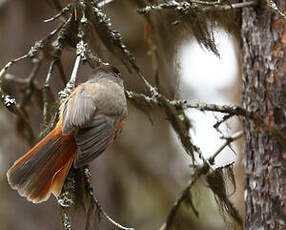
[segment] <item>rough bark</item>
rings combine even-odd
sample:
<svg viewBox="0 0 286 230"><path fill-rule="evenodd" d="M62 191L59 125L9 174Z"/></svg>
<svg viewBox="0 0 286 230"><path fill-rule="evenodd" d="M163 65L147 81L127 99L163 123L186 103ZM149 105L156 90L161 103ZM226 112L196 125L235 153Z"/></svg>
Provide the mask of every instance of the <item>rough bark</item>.
<svg viewBox="0 0 286 230"><path fill-rule="evenodd" d="M243 93L242 103L243 107L261 117L267 125L276 127L285 133L286 121L286 110L285 112L286 98L285 90L286 88L285 59L286 43L286 21L274 15L264 3L260 2L258 6L254 8L247 8L243 9L242 18L242 41ZM249 119L244 119L245 149L246 176L245 185L246 212L245 229L286 229L286 212L285 208L286 196L286 185L285 181L286 169L286 151L277 140L256 125ZM276 2L281 11L285 10L286 4L285 0L277 0Z"/></svg>

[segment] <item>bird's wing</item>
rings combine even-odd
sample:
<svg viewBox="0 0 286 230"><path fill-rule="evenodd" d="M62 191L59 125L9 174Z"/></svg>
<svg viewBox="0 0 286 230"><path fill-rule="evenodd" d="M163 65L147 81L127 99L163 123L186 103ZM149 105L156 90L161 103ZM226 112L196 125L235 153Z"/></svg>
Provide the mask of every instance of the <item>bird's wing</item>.
<svg viewBox="0 0 286 230"><path fill-rule="evenodd" d="M90 95L86 89L81 85L74 90L62 107L62 129L63 135L66 135L70 133L76 128L82 127L89 123L92 119L95 113L96 109L95 101L94 100Z"/></svg>
<svg viewBox="0 0 286 230"><path fill-rule="evenodd" d="M75 135L75 139L79 150L74 161L74 166L77 168L81 167L85 165L98 156L110 145L118 133L121 127L120 117L110 117L105 115L99 114L101 115L96 115L90 123L88 127L78 129Z"/></svg>

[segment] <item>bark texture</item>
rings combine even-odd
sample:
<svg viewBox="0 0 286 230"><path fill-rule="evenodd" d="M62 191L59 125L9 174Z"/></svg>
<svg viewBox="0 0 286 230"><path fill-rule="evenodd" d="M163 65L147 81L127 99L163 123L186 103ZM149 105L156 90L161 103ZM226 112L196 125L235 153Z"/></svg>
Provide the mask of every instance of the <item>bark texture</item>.
<svg viewBox="0 0 286 230"><path fill-rule="evenodd" d="M286 21L274 15L267 6L260 2L258 6L254 8L247 8L243 9L242 18L242 43L243 91L242 103L243 107L261 117L268 126L275 126L285 134L286 128L286 76L285 72L286 68ZM248 119L244 119L245 147L246 178L245 183L246 214L245 229L286 229L286 211L285 207L286 197L286 149L277 140L258 125ZM286 0L277 0L276 2L281 11L285 12Z"/></svg>

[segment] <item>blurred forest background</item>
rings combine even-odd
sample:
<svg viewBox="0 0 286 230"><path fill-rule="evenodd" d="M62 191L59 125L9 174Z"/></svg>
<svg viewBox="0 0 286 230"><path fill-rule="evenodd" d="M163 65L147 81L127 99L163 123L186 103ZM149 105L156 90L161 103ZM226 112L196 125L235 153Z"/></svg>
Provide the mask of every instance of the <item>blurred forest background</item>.
<svg viewBox="0 0 286 230"><path fill-rule="evenodd" d="M191 159L184 151L169 123L165 114L160 108L148 106L140 109L132 103L128 102L129 115L126 126L111 148L91 164L92 182L96 196L108 214L121 224L134 227L139 230L159 229L166 220L168 214L175 201L186 185L192 173ZM221 88L212 89L212 85L202 86L193 79L201 77L186 71L180 61L189 42L195 42L192 30L180 28L170 24L174 15L170 12L157 12L152 14L152 19L157 23L153 25L158 33L154 35L161 46L154 46L145 17L135 12L140 6L139 1L117 0L102 9L112 20L113 27L121 33L125 42L136 58L138 64L150 82L158 87L161 93L170 98L194 99L198 101L211 100L207 103L223 103L240 104L240 71L233 71L233 79ZM23 126L17 117L8 112L3 106L0 110L0 230L16 230L21 229L40 230L60 229L56 200L53 196L45 203L34 205L18 195L7 183L6 172L13 162L39 140L41 132L46 126L42 116L43 102L41 90L37 90L24 106L32 127L35 138L31 141L19 134ZM0 5L0 63L3 67L7 62L26 53L35 42L44 37L57 25L56 21L49 23L42 22L57 13L52 1L16 0L10 1L1 0ZM183 205L176 219L176 229L200 229L228 229L221 216L212 194L206 187L206 182L201 178L192 191L200 217L196 218L191 209ZM230 197L242 215L244 209L242 199L243 169L238 145L237 144L235 172L237 183L236 194ZM139 78L129 73L117 59L110 55L107 60L121 70L126 88L138 92L144 92L145 88ZM205 137L198 140L208 146L213 136L207 132L213 132L212 124L206 129L200 125L208 122L205 113L200 112L196 115L190 112L190 119L194 116L203 118L193 123L193 135L204 129ZM3 81L3 89L21 102L23 95L29 95L25 87L9 81ZM18 77L26 78L31 73L32 65L30 61L26 60L14 66L9 73ZM74 50L67 48L61 58L66 76L70 76L75 58ZM60 79L58 70L54 70L52 75L50 84L54 98L57 98L57 93L65 87ZM43 62L35 81L35 87L39 89L44 83L50 62ZM84 82L92 69L87 65L80 65L77 82ZM239 123L231 121L222 130L228 135L239 129ZM237 58L239 53L237 40L231 36L232 44L229 49L233 49ZM221 164L231 163L223 158L230 159L229 155L234 154L229 150L221 154ZM100 229L116 229L103 218L100 224ZM221 72L213 68L211 78L220 78ZM207 60L200 60L202 69L210 68ZM224 100L215 99L218 92ZM210 155L217 150L213 149L206 153ZM197 52L190 59L195 61ZM239 57L235 62L239 67ZM215 117L211 112L208 116ZM54 104L54 111L58 108Z"/></svg>

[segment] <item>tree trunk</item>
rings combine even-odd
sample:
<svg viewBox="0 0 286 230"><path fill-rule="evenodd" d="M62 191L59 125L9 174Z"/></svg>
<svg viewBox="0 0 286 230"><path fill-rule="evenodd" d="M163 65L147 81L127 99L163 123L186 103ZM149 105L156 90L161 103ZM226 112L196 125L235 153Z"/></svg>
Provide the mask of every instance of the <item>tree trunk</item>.
<svg viewBox="0 0 286 230"><path fill-rule="evenodd" d="M282 133L286 134L286 76L285 72L286 68L285 56L286 46L286 21L273 14L266 5L261 2L257 7L243 9L242 18L242 45L243 93L242 104L244 108L260 116L269 127L277 127ZM246 175L245 188L246 212L245 229L286 229L286 211L285 207L286 197L286 151L280 142L252 121L246 118L244 122ZM286 0L277 0L276 2L280 10L285 12Z"/></svg>

